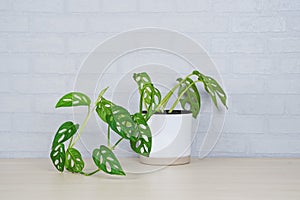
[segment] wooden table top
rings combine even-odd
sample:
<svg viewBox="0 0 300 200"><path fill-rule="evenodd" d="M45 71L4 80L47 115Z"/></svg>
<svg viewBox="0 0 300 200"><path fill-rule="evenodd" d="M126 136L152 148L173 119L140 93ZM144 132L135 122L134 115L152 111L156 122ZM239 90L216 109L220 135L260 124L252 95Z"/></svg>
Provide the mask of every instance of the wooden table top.
<svg viewBox="0 0 300 200"><path fill-rule="evenodd" d="M94 176L88 177L76 174L67 173L57 173L49 159L0 159L0 200L20 199L65 200L70 199L74 200L99 199L150 200L167 199L206 200L275 200L300 200L300 159L272 159L268 158L264 159L236 158L210 158L201 160L194 159L191 164L186 165L165 167L161 168L140 164L137 159L121 159L121 163L128 172L126 177L108 176L100 172ZM90 159L87 163L87 171L92 170L94 167Z"/></svg>

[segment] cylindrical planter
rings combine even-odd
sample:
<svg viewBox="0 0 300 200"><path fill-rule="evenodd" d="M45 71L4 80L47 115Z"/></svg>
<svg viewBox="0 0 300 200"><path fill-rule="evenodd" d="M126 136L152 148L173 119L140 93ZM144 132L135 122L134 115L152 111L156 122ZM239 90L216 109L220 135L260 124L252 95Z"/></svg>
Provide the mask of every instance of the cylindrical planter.
<svg viewBox="0 0 300 200"><path fill-rule="evenodd" d="M186 164L190 162L191 149L192 135L192 113L188 111L175 110L171 113L168 113L168 110L163 113L156 113L152 116L148 122L150 128L152 133L152 147L151 152L149 157L140 156L140 162L145 164L156 165L175 165Z"/></svg>

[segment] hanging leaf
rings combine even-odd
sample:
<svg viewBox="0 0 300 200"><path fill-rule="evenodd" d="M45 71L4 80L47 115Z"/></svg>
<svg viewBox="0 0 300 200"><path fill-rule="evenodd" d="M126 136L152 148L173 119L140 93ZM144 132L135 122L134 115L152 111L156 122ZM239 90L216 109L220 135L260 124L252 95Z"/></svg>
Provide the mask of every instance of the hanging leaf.
<svg viewBox="0 0 300 200"><path fill-rule="evenodd" d="M208 76L206 76L197 71L195 71L192 73L198 76L198 80L202 81L204 85L205 90L208 92L213 102L218 109L217 98L215 97L219 96L218 97L221 101L224 106L228 109L227 104L226 106L226 102L227 98L226 95L224 91L216 80Z"/></svg>
<svg viewBox="0 0 300 200"><path fill-rule="evenodd" d="M181 96L180 101L179 99L182 108L185 110L191 111L194 118L196 118L199 113L201 104L200 97L198 90L193 80L189 78L188 78L179 86L178 93L179 98ZM183 80L180 78L176 80L180 82Z"/></svg>
<svg viewBox="0 0 300 200"><path fill-rule="evenodd" d="M54 165L58 171L62 172L64 171L65 159L66 155L65 157L65 148L64 144L60 143L62 144L59 144L53 148L52 149L51 154L50 152L50 157Z"/></svg>
<svg viewBox="0 0 300 200"><path fill-rule="evenodd" d="M90 98L86 95L82 93L78 92L72 92L65 95L60 99L56 105L56 108L63 107L67 107L84 106L90 106L91 102Z"/></svg>
<svg viewBox="0 0 300 200"><path fill-rule="evenodd" d="M66 159L65 166L67 170L73 173L78 173L82 171L84 167L84 162L80 153L77 149L73 148L68 148L66 154Z"/></svg>
<svg viewBox="0 0 300 200"><path fill-rule="evenodd" d="M122 138L129 139L131 135L135 132L135 124L131 117L130 113L124 108L120 106L116 105L109 101L103 98L97 103L96 111L100 118L109 125L111 129L121 136Z"/></svg>
<svg viewBox="0 0 300 200"><path fill-rule="evenodd" d="M152 83L151 79L147 73L145 72L141 72L143 73L134 73L133 78L136 82L138 85L139 91L141 95L142 91L142 90L145 84L150 83Z"/></svg>
<svg viewBox="0 0 300 200"><path fill-rule="evenodd" d="M73 122L69 121L64 123L59 127L59 128L55 136L52 144L52 148L54 148L59 144L64 142L71 138L77 131L79 127L79 124L74 124Z"/></svg>
<svg viewBox="0 0 300 200"><path fill-rule="evenodd" d="M93 152L93 158L94 162L100 169L109 174L116 175L126 175L121 166L118 160L114 154L110 149L103 145L102 146L101 144L100 149L95 149Z"/></svg>
<svg viewBox="0 0 300 200"><path fill-rule="evenodd" d="M131 136L130 141L131 148L137 153L144 156L148 157L150 154L152 146L152 140L151 131L143 115L139 113L137 113L132 116L132 117L136 124L136 130L135 134Z"/></svg>
<svg viewBox="0 0 300 200"><path fill-rule="evenodd" d="M161 94L159 90L153 86L154 85L150 83L146 83L143 88L141 93L140 100L140 106L142 106L144 104L145 107L147 112L146 117L145 116L146 121L150 118L153 113L155 113L156 109L161 101ZM140 112L142 111L142 107L140 107Z"/></svg>

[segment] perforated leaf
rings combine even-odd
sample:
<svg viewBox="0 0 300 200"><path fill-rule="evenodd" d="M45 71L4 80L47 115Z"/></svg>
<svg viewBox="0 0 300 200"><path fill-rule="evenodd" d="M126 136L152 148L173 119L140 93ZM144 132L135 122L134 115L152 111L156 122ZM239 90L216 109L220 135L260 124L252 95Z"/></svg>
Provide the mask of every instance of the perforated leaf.
<svg viewBox="0 0 300 200"><path fill-rule="evenodd" d="M52 148L54 148L59 144L64 142L71 138L77 131L79 127L79 124L74 124L73 122L69 121L64 123L59 127L58 131L57 131L52 144Z"/></svg>
<svg viewBox="0 0 300 200"><path fill-rule="evenodd" d="M82 93L78 92L72 92L65 95L60 99L56 105L56 108L63 107L67 107L84 106L90 106L91 102L90 98L86 95Z"/></svg>
<svg viewBox="0 0 300 200"><path fill-rule="evenodd" d="M80 153L77 149L73 148L68 148L66 154L66 159L65 166L67 170L74 173L78 173L82 171L84 167L84 162Z"/></svg>
<svg viewBox="0 0 300 200"><path fill-rule="evenodd" d="M139 113L137 113L132 116L132 117L136 124L136 130L135 134L131 136L130 141L131 148L137 153L141 155L146 156L148 157L151 151L152 145L152 138L151 131L143 115Z"/></svg>
<svg viewBox="0 0 300 200"><path fill-rule="evenodd" d="M218 109L217 99L217 95L221 101L223 105L227 108L227 107L226 103L227 99L226 95L224 91L216 80L211 77L207 76L204 75L197 71L194 71L193 74L197 75L199 80L203 82L205 90L208 92L213 102Z"/></svg>
<svg viewBox="0 0 300 200"><path fill-rule="evenodd" d="M150 83L152 83L151 79L147 73L146 72L142 72L140 73L134 73L133 78L136 82L138 85L139 91L141 95L142 91L142 90L145 84Z"/></svg>
<svg viewBox="0 0 300 200"><path fill-rule="evenodd" d="M129 139L132 134L134 133L135 129L135 124L131 117L130 113L124 108L120 106L116 105L109 101L103 98L102 99L102 100L97 103L96 111L100 118L109 125L111 129L121 136L123 138Z"/></svg>
<svg viewBox="0 0 300 200"><path fill-rule="evenodd" d="M183 109L186 110L191 111L194 118L196 118L199 113L201 104L200 97L198 90L193 80L189 78L188 78L181 84L180 85L178 91L178 96L182 96L179 101ZM180 82L183 80L180 78L176 80Z"/></svg>
<svg viewBox="0 0 300 200"><path fill-rule="evenodd" d="M156 109L161 101L161 94L159 90L152 85L154 84L149 83L145 83L141 93L140 102L140 106L144 105L146 109L147 113L145 119L148 120L151 116L154 112L155 114ZM139 109L142 110L142 108Z"/></svg>
<svg viewBox="0 0 300 200"><path fill-rule="evenodd" d="M126 175L121 166L120 163L114 154L110 149L103 145L102 146L101 144L100 149L94 149L93 154L93 158L94 162L100 169L109 174L116 175Z"/></svg>
<svg viewBox="0 0 300 200"><path fill-rule="evenodd" d="M65 157L65 148L64 144L60 143L62 144L59 144L53 148L52 149L51 154L50 152L50 157L52 161L52 162L58 171L62 172L64 171L65 159L66 155Z"/></svg>

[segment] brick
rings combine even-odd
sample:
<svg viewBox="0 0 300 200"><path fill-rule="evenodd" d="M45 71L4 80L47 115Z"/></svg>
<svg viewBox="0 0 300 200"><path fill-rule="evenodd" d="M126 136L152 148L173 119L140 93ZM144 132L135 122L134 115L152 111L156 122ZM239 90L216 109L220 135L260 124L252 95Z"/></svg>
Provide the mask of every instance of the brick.
<svg viewBox="0 0 300 200"><path fill-rule="evenodd" d="M14 10L18 11L35 12L63 12L64 4L64 2L60 0L43 1L37 0L17 0L13 1L13 6Z"/></svg>
<svg viewBox="0 0 300 200"><path fill-rule="evenodd" d="M298 78L289 79L287 78L278 78L280 79L276 79L268 80L266 83L266 91L270 94L296 94L300 93L300 79Z"/></svg>
<svg viewBox="0 0 300 200"><path fill-rule="evenodd" d="M194 0L190 0L188 3L184 0L178 0L176 1L177 5L177 11L182 12L191 12L206 11L210 10L211 4L209 0L200 0L202 1Z"/></svg>
<svg viewBox="0 0 300 200"><path fill-rule="evenodd" d="M263 53L265 50L265 44L264 40L256 38L241 38L239 39L212 39L212 52L217 53Z"/></svg>
<svg viewBox="0 0 300 200"><path fill-rule="evenodd" d="M225 90L226 90L228 94L260 94L265 93L265 83L264 79L260 78L252 79L254 78L231 78L223 77L224 81Z"/></svg>
<svg viewBox="0 0 300 200"><path fill-rule="evenodd" d="M58 128L64 121L68 121L73 120L71 118L60 114L61 115L55 114L57 115L29 113L27 114L18 113L13 115L13 123L14 131L26 134L27 133L50 133L54 135L56 132Z"/></svg>
<svg viewBox="0 0 300 200"><path fill-rule="evenodd" d="M278 64L274 65L273 70L274 71L277 73L283 74L281 73L288 74L299 74L300 72L300 58L299 56L291 57L285 56L281 56L283 57L279 57L276 63Z"/></svg>
<svg viewBox="0 0 300 200"><path fill-rule="evenodd" d="M269 50L273 53L291 53L300 52L300 38L271 38L268 45Z"/></svg>
<svg viewBox="0 0 300 200"><path fill-rule="evenodd" d="M292 138L294 137L289 138L285 136L278 136L267 135L259 137L254 137L250 139L250 153L265 154L267 154L271 156L274 156L274 154L299 154L300 150L299 142L297 138L297 137Z"/></svg>
<svg viewBox="0 0 300 200"><path fill-rule="evenodd" d="M0 130L1 132L4 131L11 131L12 127L12 119L11 114L7 113L0 113ZM1 136L1 134L3 133L0 133L0 138Z"/></svg>
<svg viewBox="0 0 300 200"><path fill-rule="evenodd" d="M78 71L79 65L81 61L79 60L74 56L70 56L52 55L44 55L42 56L36 56L33 60L33 68L35 73L48 74L74 74Z"/></svg>
<svg viewBox="0 0 300 200"><path fill-rule="evenodd" d="M0 75L0 92L10 92L11 88L11 77L6 75Z"/></svg>
<svg viewBox="0 0 300 200"><path fill-rule="evenodd" d="M241 115L237 115L231 116L233 115L227 115L225 119L225 122L223 131L226 133L248 134L263 134L265 131L265 120L263 116L253 116Z"/></svg>
<svg viewBox="0 0 300 200"><path fill-rule="evenodd" d="M90 52L94 49L106 39L108 38L108 35L106 34L98 34L95 36L79 36L69 37L67 41L68 51L68 52L73 53L86 53Z"/></svg>
<svg viewBox="0 0 300 200"><path fill-rule="evenodd" d="M284 11L291 11L300 10L300 2L297 0L267 0L263 0L263 9L266 10Z"/></svg>
<svg viewBox="0 0 300 200"><path fill-rule="evenodd" d="M41 36L35 37L20 37L22 38L16 37L11 37L13 36L9 37L9 45L10 49L14 52L39 53L63 53L64 51L64 42L62 38L49 36L47 38L46 36L40 37Z"/></svg>
<svg viewBox="0 0 300 200"><path fill-rule="evenodd" d="M67 11L72 12L97 12L101 9L100 8L99 0L67 0Z"/></svg>
<svg viewBox="0 0 300 200"><path fill-rule="evenodd" d="M295 15L297 16L293 15L295 16L290 16L286 17L286 21L288 30L295 31L299 32L300 30L300 25L299 23L300 19L300 15Z"/></svg>
<svg viewBox="0 0 300 200"><path fill-rule="evenodd" d="M30 70L30 58L29 56L17 55L13 54L10 54L6 55L0 55L0 61L1 59L0 66L0 72L3 73L15 73L13 74L22 73L28 73Z"/></svg>
<svg viewBox="0 0 300 200"><path fill-rule="evenodd" d="M7 38L2 36L2 38L0 35L0 52L7 52L8 50Z"/></svg>
<svg viewBox="0 0 300 200"><path fill-rule="evenodd" d="M71 88L71 84L73 81L73 77L63 76L59 75L45 76L31 76L15 75L13 78L13 86L14 90L20 93L32 94L59 93L63 93L69 90L68 88Z"/></svg>
<svg viewBox="0 0 300 200"><path fill-rule="evenodd" d="M137 11L137 0L117 1L119 0L103 0L102 7L104 12L132 12Z"/></svg>
<svg viewBox="0 0 300 200"><path fill-rule="evenodd" d="M213 8L215 11L222 12L256 12L260 10L261 8L261 4L259 0L218 0L213 0L212 5L213 3Z"/></svg>
<svg viewBox="0 0 300 200"><path fill-rule="evenodd" d="M158 0L154 0L150 1L146 0L140 0L139 3L139 5L140 11L147 12L166 12L175 11L176 7L176 2L175 2L172 0L166 0L162 1Z"/></svg>
<svg viewBox="0 0 300 200"><path fill-rule="evenodd" d="M290 95L286 96L287 101L285 102L287 102L285 106L286 108L287 115L300 115L300 95L298 94L294 95Z"/></svg>
<svg viewBox="0 0 300 200"><path fill-rule="evenodd" d="M10 1L11 0L0 0L0 10L9 10L10 8L10 3L9 5Z"/></svg>
<svg viewBox="0 0 300 200"><path fill-rule="evenodd" d="M278 96L280 95L248 95L242 94L244 95L231 95L230 98L230 111L238 114L251 115L275 115L284 114L285 110L285 104L287 97L284 95Z"/></svg>
<svg viewBox="0 0 300 200"><path fill-rule="evenodd" d="M272 71L274 67L274 58L265 56L264 57L252 56L240 56L238 57L237 57L232 60L233 72L236 74L243 74L247 75L254 74L270 74Z"/></svg>
<svg viewBox="0 0 300 200"><path fill-rule="evenodd" d="M28 27L28 18L23 16L1 16L0 19L0 31L3 32L11 32L11 31L15 32L19 31L20 32L26 32L29 30Z"/></svg>
<svg viewBox="0 0 300 200"><path fill-rule="evenodd" d="M247 149L247 144L248 144L246 139L244 136L240 136L227 134L222 134L216 145L213 150L212 153L213 154L236 153L244 153L241 155L244 155L246 153Z"/></svg>
<svg viewBox="0 0 300 200"><path fill-rule="evenodd" d="M285 22L283 18L279 17L242 17L233 18L232 27L233 32L282 32L285 31Z"/></svg>
<svg viewBox="0 0 300 200"><path fill-rule="evenodd" d="M9 149L7 150L18 152L42 152L49 151L51 147L52 138L54 134L50 133L45 134L33 133L16 133L11 137L12 139L13 137L18 138L11 141L11 146L7 148ZM30 154L28 153L29 155L21 155L24 156L29 156ZM46 155L49 156L49 155L50 154Z"/></svg>
<svg viewBox="0 0 300 200"><path fill-rule="evenodd" d="M2 103L0 105L0 112L13 113L32 112L31 105L32 100L31 99L32 97L28 95L19 95L13 94L15 95L1 95L1 101Z"/></svg>
<svg viewBox="0 0 300 200"><path fill-rule="evenodd" d="M52 16L50 17L44 17L32 18L30 26L30 30L36 32L56 32L60 33L67 32L84 32L85 30L85 19L81 17L73 17L75 16L69 17L62 16L56 17L57 16Z"/></svg>

